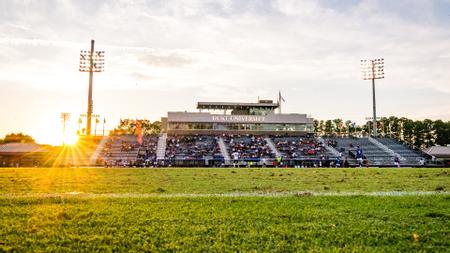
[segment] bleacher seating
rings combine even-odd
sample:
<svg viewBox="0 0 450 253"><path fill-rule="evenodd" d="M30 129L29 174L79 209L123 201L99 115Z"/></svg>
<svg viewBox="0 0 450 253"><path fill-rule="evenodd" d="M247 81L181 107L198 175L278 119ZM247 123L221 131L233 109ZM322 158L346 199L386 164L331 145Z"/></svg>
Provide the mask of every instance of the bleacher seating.
<svg viewBox="0 0 450 253"><path fill-rule="evenodd" d="M101 156L102 160L110 165L115 165L113 166L121 165L125 166L133 164L137 161L140 145L138 144L136 136L132 135L121 135L119 136L111 136L109 140L106 142L102 152L101 151Z"/></svg>
<svg viewBox="0 0 450 253"><path fill-rule="evenodd" d="M305 137L275 136L271 138L274 142L277 149L285 159L303 159L320 158L329 155L326 150L323 144L319 142L313 137Z"/></svg>
<svg viewBox="0 0 450 253"><path fill-rule="evenodd" d="M378 138L377 140L381 143L389 148L406 159L405 164L414 166L419 165L420 165L420 161L421 159L425 159L422 154L418 151L415 151L397 141L397 140L389 138Z"/></svg>
<svg viewBox="0 0 450 253"><path fill-rule="evenodd" d="M158 142L158 136L144 136L140 145L137 141L136 136L131 135L111 136L105 143L100 156L102 161L115 166L137 166L153 164L162 161L162 165L183 166L183 161L198 161L185 166L220 166L224 164L224 157L221 152L227 152L232 160L237 152L240 161L266 161L270 164L277 159L275 154L279 154L286 165L292 166L303 165L303 161L307 161L309 166L331 166L337 158L337 154L333 154L325 145L331 145L342 154L340 158L342 164L346 163L351 166L356 166L355 152L358 145L362 149L369 166L394 166L395 153L406 159L401 161L401 166L418 166L424 157L421 153L410 149L395 140L386 138L378 138L376 143L373 139L365 138L341 137L332 137L320 139L310 136L281 136L227 135L175 135L167 137L164 159L157 159L156 153ZM220 138L224 140L225 148L221 150L218 143Z"/></svg>
<svg viewBox="0 0 450 253"><path fill-rule="evenodd" d="M155 160L156 158L156 152L157 148L158 138L157 136L144 136L142 140L142 144L139 148L137 159L140 162L147 162L147 163Z"/></svg>
<svg viewBox="0 0 450 253"><path fill-rule="evenodd" d="M370 166L394 166L395 155L374 144L367 138L340 137L327 138L335 144L335 148L343 154L349 160L350 164L357 164L353 157L358 145L363 150L365 158L366 158ZM401 162L401 165L408 166L415 166L419 165L419 161L422 156L419 154L411 150L392 139L382 138L375 139L390 149L394 152L407 159Z"/></svg>
<svg viewBox="0 0 450 253"><path fill-rule="evenodd" d="M166 159L194 159L198 160L205 159L219 159L224 157L221 155L219 146L217 142L218 137L205 135L188 135L186 136L169 136L167 140L166 153Z"/></svg>
<svg viewBox="0 0 450 253"><path fill-rule="evenodd" d="M393 159L392 155L388 153L368 140L368 138L339 137L329 138L336 143L336 149L340 152L348 159L351 164L356 164L355 155L356 150L358 145L362 149L365 157L370 166L379 166L391 164L393 163Z"/></svg>
<svg viewBox="0 0 450 253"><path fill-rule="evenodd" d="M245 135L223 135L222 137L224 140L229 154L238 153L239 159L246 160L251 160L268 159L275 158L275 154L273 154L270 148L266 142L263 136Z"/></svg>

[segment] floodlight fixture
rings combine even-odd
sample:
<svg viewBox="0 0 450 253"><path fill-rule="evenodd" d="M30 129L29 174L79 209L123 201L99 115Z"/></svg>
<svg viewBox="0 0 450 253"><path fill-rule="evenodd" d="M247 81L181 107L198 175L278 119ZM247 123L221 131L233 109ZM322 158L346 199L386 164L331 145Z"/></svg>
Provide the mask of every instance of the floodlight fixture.
<svg viewBox="0 0 450 253"><path fill-rule="evenodd" d="M375 85L375 79L383 79L385 78L384 67L384 58L377 58L379 59L367 60L361 60L361 65L362 79L365 80L370 80L372 81L373 103L373 135L376 139L377 135L377 125L376 108Z"/></svg>
<svg viewBox="0 0 450 253"><path fill-rule="evenodd" d="M80 53L80 57L79 72L89 72L89 82L88 101L87 116L87 120L86 135L91 135L91 121L93 110L93 101L92 97L93 85L93 72L103 72L105 63L105 51L94 51L94 45L95 41L91 40L91 51L81 50Z"/></svg>
<svg viewBox="0 0 450 253"><path fill-rule="evenodd" d="M65 139L66 125L67 121L69 121L71 114L66 112L62 112L60 117L63 124L63 146L65 143Z"/></svg>

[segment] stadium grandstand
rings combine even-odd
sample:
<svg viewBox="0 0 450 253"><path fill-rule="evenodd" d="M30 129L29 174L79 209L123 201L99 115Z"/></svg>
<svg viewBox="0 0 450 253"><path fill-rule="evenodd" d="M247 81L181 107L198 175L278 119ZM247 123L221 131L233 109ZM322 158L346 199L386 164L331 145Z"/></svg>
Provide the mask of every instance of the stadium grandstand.
<svg viewBox="0 0 450 253"><path fill-rule="evenodd" d="M255 103L211 102L197 102L198 112L168 112L166 117L161 118L162 130L159 135L138 137L131 135L117 135L106 137L98 144L97 151L93 153L92 161L96 161L96 165L149 167L164 166L205 166L212 167L235 166L271 166L294 167L349 167L362 166L391 167L395 165L402 166L424 166L431 157L423 152L413 150L395 140L387 138L357 137L321 137L315 136L313 119L305 114L293 113L277 113L276 109L281 105L270 100L260 100ZM362 159L363 163L357 161L357 148L363 151Z"/></svg>
<svg viewBox="0 0 450 253"><path fill-rule="evenodd" d="M135 135L114 131L108 136L95 136L91 138L81 136L77 146L71 148L19 143L0 144L0 166L102 166L147 167L173 166L182 167L222 167L233 166L244 167L262 166L293 167L297 168L308 167L386 167L398 166L408 167L444 165L448 163L448 157L441 154L445 147L432 149L426 151L414 150L394 139L382 137L376 138L369 136L358 137L346 136L318 136L315 132L313 119L306 114L294 113L282 113L278 111L280 104L271 100L259 100L255 103L225 102L197 102L197 112L180 111L176 112L168 112L166 117L161 117L161 132L150 135Z"/></svg>

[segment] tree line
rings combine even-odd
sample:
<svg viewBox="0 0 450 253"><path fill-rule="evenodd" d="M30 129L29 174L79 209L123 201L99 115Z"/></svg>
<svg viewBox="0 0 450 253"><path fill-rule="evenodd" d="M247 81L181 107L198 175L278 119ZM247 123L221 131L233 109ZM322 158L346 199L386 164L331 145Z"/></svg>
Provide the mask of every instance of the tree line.
<svg viewBox="0 0 450 253"><path fill-rule="evenodd" d="M140 131L142 135L155 135L160 133L161 131L161 122L159 121L150 122L150 120L144 119L140 120L130 119L122 119L124 120L120 120L120 122L118 126L111 133L116 135L119 134L130 134L137 135L139 131Z"/></svg>
<svg viewBox="0 0 450 253"><path fill-rule="evenodd" d="M378 120L377 121L377 131L379 137L387 137L396 139L414 148L419 148L421 149L436 145L445 145L450 144L450 121L434 120L427 119L423 120L414 120L403 117L399 118L394 116L389 117L384 117ZM332 120L314 120L314 124L316 133L321 136L352 136L356 137L367 136L372 133L372 121L368 121L363 125L358 125L349 120L344 121L340 118Z"/></svg>
<svg viewBox="0 0 450 253"><path fill-rule="evenodd" d="M0 138L0 144L15 143L35 143L35 140L29 135L28 135L21 133L9 133L11 134L6 134L4 138Z"/></svg>

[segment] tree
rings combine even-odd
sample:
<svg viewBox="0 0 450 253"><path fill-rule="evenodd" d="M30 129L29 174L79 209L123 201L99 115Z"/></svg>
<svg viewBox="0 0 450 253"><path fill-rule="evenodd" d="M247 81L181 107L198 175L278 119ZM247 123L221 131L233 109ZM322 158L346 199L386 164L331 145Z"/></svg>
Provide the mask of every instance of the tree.
<svg viewBox="0 0 450 253"><path fill-rule="evenodd" d="M331 120L327 120L325 123L325 125L324 130L326 135L331 136L333 132L332 120L331 122Z"/></svg>
<svg viewBox="0 0 450 253"><path fill-rule="evenodd" d="M378 121L378 132L380 137L387 136L396 139L414 148L426 148L435 145L442 145L444 146L450 144L450 121L444 122L446 121L438 120L434 121L429 119L419 120L415 121L404 117L400 118L393 116L380 118L382 119ZM331 136L334 135L365 136L372 132L372 121L368 121L363 125L353 125L351 120L346 120L345 123L340 119L336 119L332 120L315 120L314 123L316 133L320 136L325 135Z"/></svg>
<svg viewBox="0 0 450 253"><path fill-rule="evenodd" d="M354 131L354 127L352 126L352 122L350 120L346 120L345 123L345 132L347 135L351 135Z"/></svg>
<svg viewBox="0 0 450 253"><path fill-rule="evenodd" d="M402 136L402 140L408 144L409 145L414 147L415 138L414 131L414 122L413 120L402 117L400 120L402 125L401 128Z"/></svg>
<svg viewBox="0 0 450 253"><path fill-rule="evenodd" d="M136 120L132 119L125 119L120 121L119 125L115 128L113 132L116 134L131 134L135 135L137 134L136 129ZM156 121L152 123L148 120L144 119L145 120L140 120L142 135L152 135L159 134L161 130L161 122L157 121Z"/></svg>
<svg viewBox="0 0 450 253"><path fill-rule="evenodd" d="M313 122L314 124L314 128L316 133L320 135L321 130L320 132L319 127L319 121L318 120L314 120Z"/></svg>
<svg viewBox="0 0 450 253"><path fill-rule="evenodd" d="M0 139L0 143L35 143L35 140L29 135L28 135L21 133L12 133L5 135L5 136L3 140Z"/></svg>
<svg viewBox="0 0 450 253"><path fill-rule="evenodd" d="M343 123L342 119L338 118L336 119L333 120L333 122L335 127L335 131L338 135L342 132L340 131L343 130Z"/></svg>
<svg viewBox="0 0 450 253"><path fill-rule="evenodd" d="M324 121L322 120L318 121L320 120L314 120L314 128L316 133L320 136L324 135Z"/></svg>
<svg viewBox="0 0 450 253"><path fill-rule="evenodd" d="M443 146L449 144L450 144L450 121L446 122L444 122L441 120L437 120L434 122L434 126L436 138L436 144L438 144Z"/></svg>
<svg viewBox="0 0 450 253"><path fill-rule="evenodd" d="M159 121L154 121L151 125L151 134L159 134L161 131L162 125L161 127L161 122Z"/></svg>
<svg viewBox="0 0 450 253"><path fill-rule="evenodd" d="M383 137L391 134L390 129L391 131L390 124L390 119L383 116L379 122L379 132L382 137L383 135Z"/></svg>
<svg viewBox="0 0 450 253"><path fill-rule="evenodd" d="M423 148L424 140L425 124L421 121L414 121L413 124L413 145L414 147Z"/></svg>
<svg viewBox="0 0 450 253"><path fill-rule="evenodd" d="M388 127L389 136L392 138L396 138L396 139L400 140L400 123L398 118L394 116L390 116L388 122L389 126Z"/></svg>
<svg viewBox="0 0 450 253"><path fill-rule="evenodd" d="M423 121L425 129L423 135L424 147L429 147L435 145L436 137L435 133L434 122L433 121L429 119L426 119Z"/></svg>

